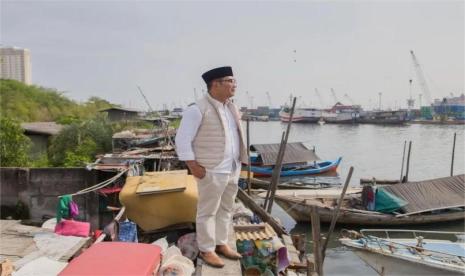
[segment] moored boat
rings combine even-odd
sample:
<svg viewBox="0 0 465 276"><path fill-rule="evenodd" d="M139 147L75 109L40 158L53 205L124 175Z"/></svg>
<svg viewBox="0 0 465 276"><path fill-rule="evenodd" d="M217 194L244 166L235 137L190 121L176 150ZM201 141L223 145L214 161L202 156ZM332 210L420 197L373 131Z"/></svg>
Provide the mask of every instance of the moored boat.
<svg viewBox="0 0 465 276"><path fill-rule="evenodd" d="M322 113L321 110L314 108L296 108L294 113L293 115L292 122L295 123L318 123ZM289 122L290 120L290 108L286 107L284 107L279 113L280 118L282 122Z"/></svg>
<svg viewBox="0 0 465 276"><path fill-rule="evenodd" d="M346 123L357 123L360 113L362 109L359 105L344 105L338 102L330 109L323 112L322 115L323 120L327 123L337 123L341 124Z"/></svg>
<svg viewBox="0 0 465 276"><path fill-rule="evenodd" d="M373 210L368 210L363 205L362 188L353 188L349 189L342 203L340 213L337 220L339 224L374 225L405 225L426 224L449 221L465 220L465 212L464 175L392 185L378 188L378 192L384 190L408 203L391 212L385 212ZM279 205L297 222L309 222L312 208L316 208L323 223L330 223L342 189L326 189L321 191L301 190L277 190L274 201Z"/></svg>
<svg viewBox="0 0 465 276"><path fill-rule="evenodd" d="M350 237L345 237L340 239L341 243L353 249L356 254L380 275L465 275L465 244L463 240L457 239L457 237L463 237L465 233L461 232L449 232L405 230L372 229L374 230L361 230L359 234L355 232L356 238ZM384 232L386 237L382 238L369 233L376 233ZM412 234L407 238L402 238L398 234ZM431 235L432 239L425 239L426 235ZM348 231L349 234L355 234L351 231ZM392 238L395 234L396 238Z"/></svg>
<svg viewBox="0 0 465 276"><path fill-rule="evenodd" d="M281 176L318 175L336 170L342 159L342 157L331 161L320 161L320 158L316 154L314 149L310 149L304 144L300 142L295 142L286 144L286 150L283 157L282 163ZM271 176L277 160L280 144L255 144L251 146L251 170L254 174L254 176L261 177Z"/></svg>
<svg viewBox="0 0 465 276"><path fill-rule="evenodd" d="M339 157L337 160L329 161L317 162L309 163L301 165L283 165L280 176L288 176L309 175L313 175L325 173L331 171L335 171L339 165L343 157ZM265 167L251 166L251 170L255 176L271 176L273 172L274 167Z"/></svg>
<svg viewBox="0 0 465 276"><path fill-rule="evenodd" d="M358 121L359 123L368 124L394 125L402 125L407 123L407 111L371 111L361 112Z"/></svg>

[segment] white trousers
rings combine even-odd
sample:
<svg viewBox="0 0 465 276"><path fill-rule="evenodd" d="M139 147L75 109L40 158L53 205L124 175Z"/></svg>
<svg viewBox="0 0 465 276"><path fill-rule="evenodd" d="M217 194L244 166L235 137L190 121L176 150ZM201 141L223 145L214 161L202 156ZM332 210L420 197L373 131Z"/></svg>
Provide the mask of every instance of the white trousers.
<svg viewBox="0 0 465 276"><path fill-rule="evenodd" d="M228 174L207 172L204 178L197 179L198 189L198 200L196 222L197 241L200 252L211 252L215 250L216 245L225 245L228 241L228 235L234 202L238 189L238 185L239 173L234 173Z"/></svg>

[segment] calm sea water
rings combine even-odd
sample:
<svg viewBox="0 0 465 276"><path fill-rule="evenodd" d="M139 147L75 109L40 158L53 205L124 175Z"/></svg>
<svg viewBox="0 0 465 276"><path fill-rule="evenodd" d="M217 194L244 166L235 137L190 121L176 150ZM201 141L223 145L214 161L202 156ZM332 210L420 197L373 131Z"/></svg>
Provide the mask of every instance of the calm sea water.
<svg viewBox="0 0 465 276"><path fill-rule="evenodd" d="M410 162L409 180L414 181L450 176L454 132L457 133L454 163L454 174L465 174L465 127L458 125L416 125L394 126L368 125L341 125L329 124L321 126L317 124L293 124L289 137L289 142L304 142L311 147L315 146L316 152L321 159L335 159L342 155L343 160L338 170L340 181L343 183L351 165L355 169L350 183L353 187L359 185L360 178L396 179L400 178L404 141L412 141L412 148ZM374 271L338 242L340 228L336 227L329 244L330 249L327 253L327 259L325 263L325 275L377 275ZM287 124L279 122L250 122L250 129L251 143L279 143L282 131L286 130ZM286 228L292 233L305 233L311 241L311 232L310 223L297 223L275 204L273 210L273 214L280 219ZM423 226L415 226L415 229L446 231L464 231L464 222L454 222ZM326 231L329 226L322 226L322 232ZM353 229L368 228L361 225Z"/></svg>

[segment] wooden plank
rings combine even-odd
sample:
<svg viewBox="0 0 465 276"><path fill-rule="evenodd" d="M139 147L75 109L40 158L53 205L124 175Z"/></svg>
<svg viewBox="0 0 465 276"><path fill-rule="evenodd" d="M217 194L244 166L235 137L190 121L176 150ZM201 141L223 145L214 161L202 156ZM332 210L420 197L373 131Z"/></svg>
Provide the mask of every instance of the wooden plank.
<svg viewBox="0 0 465 276"><path fill-rule="evenodd" d="M290 236L288 235L282 235L282 238L285 246L286 246L290 260L291 266L293 266L301 264L301 262L299 258L299 252L295 247ZM304 262L303 267L306 267L305 263Z"/></svg>
<svg viewBox="0 0 465 276"><path fill-rule="evenodd" d="M380 184L395 184L402 183L398 180L386 179L366 178L361 178L360 180L360 184L375 184L373 183Z"/></svg>
<svg viewBox="0 0 465 276"><path fill-rule="evenodd" d="M187 177L187 170L182 170L177 173L165 173L153 174L149 176L141 176L136 190L136 194L140 195L153 194L184 191L186 189Z"/></svg>
<svg viewBox="0 0 465 276"><path fill-rule="evenodd" d="M280 224L270 215L262 208L249 196L241 189L239 189L238 192L237 196L244 204L249 209L260 217L262 221L267 222L275 231L278 235L288 234L281 224Z"/></svg>
<svg viewBox="0 0 465 276"><path fill-rule="evenodd" d="M311 207L311 217L312 235L313 247L314 265L316 273L321 276L323 275L323 261L321 249L320 225L320 221L318 212L316 207Z"/></svg>

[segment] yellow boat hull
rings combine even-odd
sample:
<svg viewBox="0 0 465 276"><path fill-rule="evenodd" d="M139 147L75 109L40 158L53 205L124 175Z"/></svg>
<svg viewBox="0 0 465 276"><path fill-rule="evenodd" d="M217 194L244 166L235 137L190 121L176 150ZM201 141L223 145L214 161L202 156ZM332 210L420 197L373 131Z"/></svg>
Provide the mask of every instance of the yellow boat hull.
<svg viewBox="0 0 465 276"><path fill-rule="evenodd" d="M126 208L126 214L128 218L136 223L145 231L151 231L177 224L184 223L195 223L196 217L196 212L198 197L197 183L192 175L186 175L185 180L186 186L185 190L172 192L148 194L137 194L137 188L144 180L144 178L150 178L150 176L139 176L127 177L126 182L119 196L120 201ZM168 173L166 177L170 177Z"/></svg>

